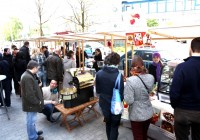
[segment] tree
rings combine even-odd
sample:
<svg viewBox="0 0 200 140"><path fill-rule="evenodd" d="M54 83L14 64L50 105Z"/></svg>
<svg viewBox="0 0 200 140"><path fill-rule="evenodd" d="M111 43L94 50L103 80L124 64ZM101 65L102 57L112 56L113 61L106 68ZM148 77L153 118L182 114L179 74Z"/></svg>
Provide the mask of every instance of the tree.
<svg viewBox="0 0 200 140"><path fill-rule="evenodd" d="M12 41L20 38L21 36L21 32L23 28L23 26L21 22L18 18L10 18L10 20L4 25L3 29L3 33L5 37L6 40L8 41Z"/></svg>
<svg viewBox="0 0 200 140"><path fill-rule="evenodd" d="M36 22L39 26L39 32L40 36L44 36L43 28L44 24L48 22L55 13L57 8L59 7L55 8L55 9L50 15L45 17L45 11L46 13L45 9L48 9L47 5L45 5L45 0L35 0L36 12L38 19L38 21Z"/></svg>
<svg viewBox="0 0 200 140"><path fill-rule="evenodd" d="M150 27L154 27L159 26L157 19L147 19L147 26Z"/></svg>
<svg viewBox="0 0 200 140"><path fill-rule="evenodd" d="M95 1L87 0L77 0L72 2L71 0L67 0L67 2L70 7L72 12L72 16L66 17L63 16L63 18L67 20L67 22L70 22L74 24L76 29L76 31L81 32L83 32L87 30L85 29L92 25L92 24L89 23L89 15L90 7L92 6L92 2L93 2Z"/></svg>

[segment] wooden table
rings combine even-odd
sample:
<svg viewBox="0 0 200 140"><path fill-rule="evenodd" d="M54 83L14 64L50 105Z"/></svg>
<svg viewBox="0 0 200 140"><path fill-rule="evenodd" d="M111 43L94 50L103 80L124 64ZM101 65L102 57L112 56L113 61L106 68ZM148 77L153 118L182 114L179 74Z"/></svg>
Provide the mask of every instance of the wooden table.
<svg viewBox="0 0 200 140"><path fill-rule="evenodd" d="M59 110L61 112L62 116L62 123L60 124L65 124L67 129L69 132L74 128L77 126L77 125L71 126L68 124L72 121L74 122L78 122L78 126L79 125L82 126L83 126L83 124L81 120L81 117L85 123L86 122L90 119L94 117L98 117L98 113L94 107L97 102L98 102L98 98L96 96L93 101L92 99L91 101L90 101L75 107L69 108L64 108L64 105L63 104L59 104L54 107ZM94 113L94 115L90 118L86 120L85 117L87 115L91 112L92 110ZM67 121L67 116L74 114L75 114L75 117L71 120ZM88 109L87 112L83 111L87 108Z"/></svg>

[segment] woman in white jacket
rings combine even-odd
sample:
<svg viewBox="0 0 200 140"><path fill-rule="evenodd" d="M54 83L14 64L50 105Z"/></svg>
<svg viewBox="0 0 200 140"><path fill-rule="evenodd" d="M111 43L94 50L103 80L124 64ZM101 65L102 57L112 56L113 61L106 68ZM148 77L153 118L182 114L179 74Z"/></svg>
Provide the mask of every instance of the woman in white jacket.
<svg viewBox="0 0 200 140"><path fill-rule="evenodd" d="M143 62L142 58L138 56L133 57L131 67L132 67L131 72L132 76L127 79L126 85L124 91L124 98L126 102L129 106L129 117L131 121L132 130L133 132L134 140L147 140L147 131L150 124L150 120L153 115L153 109L151 103L149 99L149 92L153 87L154 82L154 78L152 75L148 74Z"/></svg>

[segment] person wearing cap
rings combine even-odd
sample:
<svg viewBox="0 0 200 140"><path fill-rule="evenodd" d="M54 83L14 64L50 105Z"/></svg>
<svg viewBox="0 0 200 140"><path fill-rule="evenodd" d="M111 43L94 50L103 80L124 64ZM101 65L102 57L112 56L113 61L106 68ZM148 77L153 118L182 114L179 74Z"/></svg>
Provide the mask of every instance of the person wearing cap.
<svg viewBox="0 0 200 140"><path fill-rule="evenodd" d="M44 104L44 102L41 88L40 87L36 78L36 74L39 68L39 64L36 62L32 60L28 63L27 68L27 69L23 74L21 78L21 82L22 102L22 108L25 113L26 111L27 131L29 140L41 140L45 139L41 136L40 135L44 132L40 131L36 131L36 126L35 126L37 118L37 112L41 112L43 108Z"/></svg>
<svg viewBox="0 0 200 140"><path fill-rule="evenodd" d="M148 73L153 75L155 80L154 83L159 82L161 74L161 73L163 66L163 65L160 60L161 59L161 55L157 52L155 52L152 56L153 62L149 67L148 71L150 72Z"/></svg>

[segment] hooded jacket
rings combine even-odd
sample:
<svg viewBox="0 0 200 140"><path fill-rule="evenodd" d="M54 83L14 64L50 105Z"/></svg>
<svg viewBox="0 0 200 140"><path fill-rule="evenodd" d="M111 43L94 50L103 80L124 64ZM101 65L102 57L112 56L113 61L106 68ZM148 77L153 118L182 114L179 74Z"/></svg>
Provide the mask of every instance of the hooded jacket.
<svg viewBox="0 0 200 140"><path fill-rule="evenodd" d="M113 93L113 89L115 85L115 82L119 73L118 69L116 68L105 66L101 69L101 71L100 69L96 75L96 91L98 95L99 93L99 104L103 113L105 117L108 117L111 113L111 101ZM123 78L121 75L120 88L120 92L121 100L125 99L124 98L123 93L124 89L124 85Z"/></svg>

